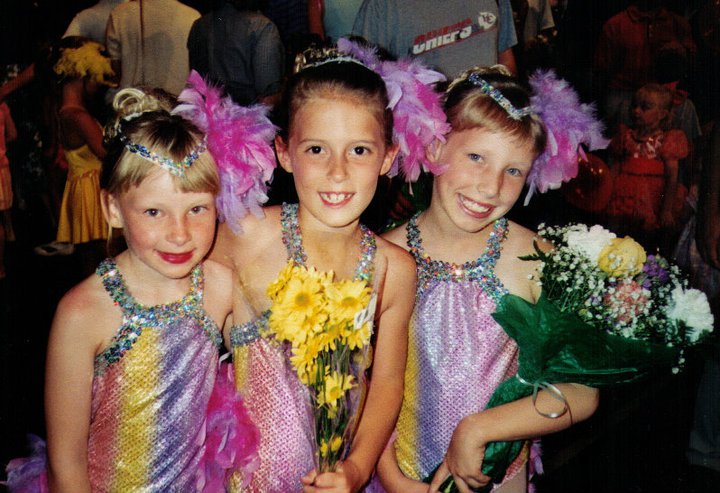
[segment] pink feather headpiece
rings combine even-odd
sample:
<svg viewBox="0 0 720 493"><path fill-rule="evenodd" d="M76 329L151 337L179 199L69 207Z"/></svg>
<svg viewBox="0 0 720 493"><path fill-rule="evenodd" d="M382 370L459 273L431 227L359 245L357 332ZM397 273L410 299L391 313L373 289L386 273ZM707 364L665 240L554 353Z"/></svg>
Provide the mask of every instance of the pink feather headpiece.
<svg viewBox="0 0 720 493"><path fill-rule="evenodd" d="M582 145L586 145L590 150L602 149L608 145L609 140L603 137L603 124L595 115L595 107L590 104L581 104L578 96L567 81L558 78L553 71L537 71L531 76L529 81L532 88L531 105L532 111L542 119L547 132L547 142L545 150L535 161L527 180L529 188L525 201L526 206L536 190L543 193L550 189L558 189L562 183L578 176L578 161L586 158Z"/></svg>
<svg viewBox="0 0 720 493"><path fill-rule="evenodd" d="M371 70L379 74L385 83L389 101L388 108L393 112L393 140L400 150L388 174L391 178L401 171L406 181L412 182L417 180L422 169L436 174L442 172L444 167L436 165L426 158L426 149L446 140L443 136L450 130L441 103L441 96L433 90L432 84L445 80L444 75L423 66L420 62L403 59L396 62L390 61L380 61L374 48L364 47L343 37L337 41L338 52L350 56Z"/></svg>
<svg viewBox="0 0 720 493"><path fill-rule="evenodd" d="M207 137L207 146L218 166L221 183L221 190L217 198L219 220L227 222L234 233L241 232L240 220L249 212L261 217L263 213L261 206L267 199L268 184L271 180L276 163L274 152L271 145L277 129L267 117L268 108L263 105L244 107L234 103L229 96L224 96L220 88L209 85L194 69L189 75L187 87L180 94L178 99L181 103L172 111L193 122Z"/></svg>

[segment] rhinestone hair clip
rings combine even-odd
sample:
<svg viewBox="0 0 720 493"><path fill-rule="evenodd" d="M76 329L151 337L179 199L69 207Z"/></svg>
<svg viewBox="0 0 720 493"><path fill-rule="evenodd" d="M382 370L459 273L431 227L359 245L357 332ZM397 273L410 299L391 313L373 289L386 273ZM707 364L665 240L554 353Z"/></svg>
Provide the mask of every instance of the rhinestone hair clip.
<svg viewBox="0 0 720 493"><path fill-rule="evenodd" d="M474 72L468 76L467 80L472 84L480 89L481 92L489 96L503 108L511 118L518 121L534 112L530 106L522 108L517 108L497 89L488 82L482 78L481 78L479 74Z"/></svg>
<svg viewBox="0 0 720 493"><path fill-rule="evenodd" d="M143 145L132 142L124 135L120 135L120 140L130 152L138 155L147 160L159 165L175 176L184 176L186 170L198 159L200 155L207 150L207 136L204 136L200 143L187 155L179 163L167 157L159 155Z"/></svg>
<svg viewBox="0 0 720 493"><path fill-rule="evenodd" d="M363 62L348 54L342 53L335 47L311 47L296 55L294 73L309 68L316 67L330 63L339 62L346 62L355 63L369 68Z"/></svg>

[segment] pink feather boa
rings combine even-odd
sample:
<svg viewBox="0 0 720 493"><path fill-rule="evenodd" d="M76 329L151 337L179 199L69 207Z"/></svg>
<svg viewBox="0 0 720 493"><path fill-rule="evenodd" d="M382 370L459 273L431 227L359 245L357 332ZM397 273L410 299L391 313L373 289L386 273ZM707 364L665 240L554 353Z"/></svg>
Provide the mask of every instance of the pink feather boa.
<svg viewBox="0 0 720 493"><path fill-rule="evenodd" d="M189 76L187 86L179 96L180 103L173 112L193 122L199 129L207 134L208 149L217 163L221 180L221 190L217 199L218 214L221 221L226 221L235 234L241 232L240 220L250 211L259 217L263 215L261 205L267 201L267 191L276 163L272 143L276 133L276 128L267 117L268 108L263 105L244 107L234 103L229 96L223 96L221 88L209 85L194 69Z"/></svg>
<svg viewBox="0 0 720 493"><path fill-rule="evenodd" d="M233 367L231 363L221 362L214 387L208 405L205 440L203 445L204 453L198 471L197 491L204 493L223 493L230 478L234 473L240 473L243 487L248 485L254 472L259 466L258 448L260 437L259 432L249 417L242 398L235 388L233 377Z"/></svg>
<svg viewBox="0 0 720 493"><path fill-rule="evenodd" d="M426 158L426 149L445 141L444 135L450 130L441 103L441 96L433 90L432 85L446 79L441 73L426 68L418 61L403 59L396 62L379 60L375 49L361 46L342 37L337 43L338 51L351 55L370 69L378 73L385 82L389 100L388 108L392 111L394 120L393 139L399 148L399 152L388 174L391 178L401 171L407 182L417 181L422 169L438 175L445 167L436 165Z"/></svg>
<svg viewBox="0 0 720 493"><path fill-rule="evenodd" d="M14 493L48 493L46 443L40 437L30 434L28 438L32 454L28 457L13 459L6 466L7 482L0 482L8 487L9 492Z"/></svg>

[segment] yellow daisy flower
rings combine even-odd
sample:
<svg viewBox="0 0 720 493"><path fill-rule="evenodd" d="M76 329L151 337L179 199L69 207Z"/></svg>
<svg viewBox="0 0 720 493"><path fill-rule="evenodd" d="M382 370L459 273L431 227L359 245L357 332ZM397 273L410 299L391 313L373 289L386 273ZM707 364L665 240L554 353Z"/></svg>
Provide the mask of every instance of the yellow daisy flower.
<svg viewBox="0 0 720 493"><path fill-rule="evenodd" d="M354 327L347 331L343 335L344 343L352 350L365 347L369 343L371 335L371 323L367 321L360 329L354 330Z"/></svg>
<svg viewBox="0 0 720 493"><path fill-rule="evenodd" d="M337 408L338 402L345 394L347 390L351 389L354 385L354 379L352 375L346 375L336 372L332 372L325 376L324 386L318 396L318 404L328 406L331 410Z"/></svg>
<svg viewBox="0 0 720 493"><path fill-rule="evenodd" d="M332 318L338 320L352 320L359 311L367 307L370 299L370 289L365 281L359 281L345 280L332 283L326 289L326 295L328 302L328 310Z"/></svg>

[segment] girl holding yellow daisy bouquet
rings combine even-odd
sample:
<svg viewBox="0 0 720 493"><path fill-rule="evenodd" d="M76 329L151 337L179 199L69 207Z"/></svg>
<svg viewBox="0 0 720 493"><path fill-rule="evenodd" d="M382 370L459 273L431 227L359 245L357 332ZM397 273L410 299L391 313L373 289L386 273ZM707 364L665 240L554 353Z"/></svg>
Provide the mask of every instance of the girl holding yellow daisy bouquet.
<svg viewBox="0 0 720 493"><path fill-rule="evenodd" d="M397 154L408 177L423 164L425 146L442 137L446 123L437 97L428 85L442 76L411 62L380 62L373 52L341 39L337 49L305 52L298 72L289 80L281 107L281 132L274 142L281 166L292 175L300 203L264 208L264 219L249 215L237 223L227 222L220 227L213 257L230 264L237 275L233 325L226 335L235 357L236 383L260 432L260 464L246 490L271 493L338 491L359 491L368 480L393 429L402 399L408 323L415 293L415 267L411 257L400 248L376 236L358 220L373 197L379 176L398 171Z"/></svg>

